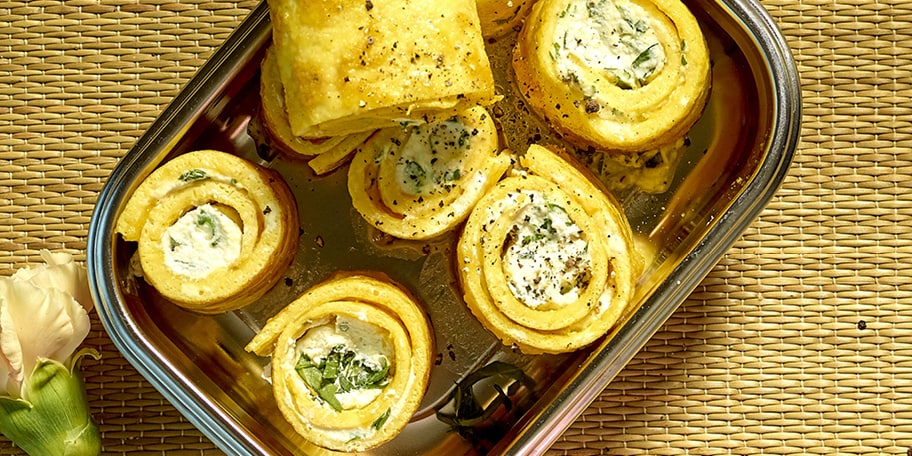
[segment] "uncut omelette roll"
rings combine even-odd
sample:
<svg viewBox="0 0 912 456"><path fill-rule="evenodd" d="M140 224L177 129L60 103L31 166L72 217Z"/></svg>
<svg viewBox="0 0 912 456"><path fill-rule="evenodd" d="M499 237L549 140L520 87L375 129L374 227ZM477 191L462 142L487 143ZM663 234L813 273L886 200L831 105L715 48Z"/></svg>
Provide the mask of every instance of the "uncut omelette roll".
<svg viewBox="0 0 912 456"><path fill-rule="evenodd" d="M469 217L458 241L456 268L468 308L483 325L507 345L515 346L527 354L569 352L586 346L602 336L615 325L634 295L635 282L642 268L642 260L634 249L632 229L618 204L576 167L554 152L542 146L532 145L520 159L521 172L506 177L483 197Z"/></svg>
<svg viewBox="0 0 912 456"><path fill-rule="evenodd" d="M499 150L498 134L493 119L486 109L476 106L444 121L380 130L358 149L350 165L348 176L348 188L354 207L368 223L383 232L402 239L429 239L447 232L463 221L482 195L496 183L512 163L510 155Z"/></svg>
<svg viewBox="0 0 912 456"><path fill-rule="evenodd" d="M513 55L513 64L520 92L533 108L566 137L578 145L619 152L639 152L662 148L684 137L701 115L710 90L710 65L707 45L697 20L680 0L540 0L533 7L522 29Z"/></svg>
<svg viewBox="0 0 912 456"><path fill-rule="evenodd" d="M374 131L366 131L346 135L314 139L307 139L296 136L292 133L285 101L285 91L281 81L278 62L274 48L269 45L260 66L260 106L259 117L272 145L278 146L278 150L293 158L304 158L317 175L326 174L340 166L352 155L356 147L363 143Z"/></svg>
<svg viewBox="0 0 912 456"><path fill-rule="evenodd" d="M413 417L424 396L431 368L433 347L430 325L424 312L411 294L384 275L377 273L342 272L312 287L270 319L246 346L246 350L261 356L270 356L272 388L279 411L299 434L311 443L332 450L350 452L364 451L380 445L395 437Z"/></svg>
<svg viewBox="0 0 912 456"><path fill-rule="evenodd" d="M163 164L143 180L127 202L117 221L115 229L125 240L138 242L137 251L144 279L166 298L185 309L205 314L212 314L238 309L258 299L281 278L297 250L298 218L296 203L290 190L278 173L229 153L213 150L199 150L180 155Z"/></svg>
<svg viewBox="0 0 912 456"><path fill-rule="evenodd" d="M303 138L331 137L399 125L404 122L422 122L442 119L476 104L487 105L496 101L493 77L484 44L474 0L402 0L370 1L358 0L328 1L270 0L272 35L292 133Z"/></svg>

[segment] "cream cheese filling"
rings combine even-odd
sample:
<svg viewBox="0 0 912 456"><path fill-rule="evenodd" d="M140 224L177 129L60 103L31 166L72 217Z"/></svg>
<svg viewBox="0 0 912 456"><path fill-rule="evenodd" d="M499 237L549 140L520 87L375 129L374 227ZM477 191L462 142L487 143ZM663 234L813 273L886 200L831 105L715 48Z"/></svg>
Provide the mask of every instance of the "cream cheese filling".
<svg viewBox="0 0 912 456"><path fill-rule="evenodd" d="M589 273L591 259L585 234L561 206L548 202L539 192L529 192L529 202L513 219L510 235L504 247L503 266L509 288L516 298L530 308L537 308L547 303L566 305L577 300L590 279Z"/></svg>
<svg viewBox="0 0 912 456"><path fill-rule="evenodd" d="M567 9L561 12L556 21L552 54L560 78L576 85L588 97L601 101L596 87L603 83L602 78L623 89L632 89L644 86L663 68L666 58L664 50L657 36L650 26L647 12L640 6L626 0L589 0L569 4Z"/></svg>
<svg viewBox="0 0 912 456"><path fill-rule="evenodd" d="M165 230L161 240L165 265L176 274L195 279L209 276L214 270L232 265L240 257L242 232L241 227L226 214L209 204L204 204L185 213L173 224Z"/></svg>
<svg viewBox="0 0 912 456"><path fill-rule="evenodd" d="M396 178L399 185L405 192L415 195L439 194L451 189L462 176L464 159L471 145L472 137L478 134L477 130L471 132L464 124L454 119L441 122L410 127L412 132L401 146L396 164Z"/></svg>
<svg viewBox="0 0 912 456"><path fill-rule="evenodd" d="M395 358L393 348L388 338L387 332L368 322L344 316L336 316L333 320L310 329L297 341L296 349L299 357L304 354L316 364L325 359L336 347L344 347L344 350L355 352L353 362L360 363L376 368L385 363L391 366ZM356 388L334 394L342 409L355 409L365 407L383 392L382 388Z"/></svg>

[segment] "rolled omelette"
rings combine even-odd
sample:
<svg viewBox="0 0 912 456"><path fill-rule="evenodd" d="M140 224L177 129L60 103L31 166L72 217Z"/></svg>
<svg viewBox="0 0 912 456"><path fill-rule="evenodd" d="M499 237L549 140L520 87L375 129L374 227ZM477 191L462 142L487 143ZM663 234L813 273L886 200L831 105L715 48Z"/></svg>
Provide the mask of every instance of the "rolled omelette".
<svg viewBox="0 0 912 456"><path fill-rule="evenodd" d="M501 153L498 147L498 135L492 118L484 108L477 106L443 121L381 130L360 147L350 165L348 177L348 188L354 206L364 219L381 231L401 239L429 239L448 231L463 221L483 194L497 182L510 165L511 159L508 153Z"/></svg>
<svg viewBox="0 0 912 456"><path fill-rule="evenodd" d="M312 169L318 174L325 174L335 169L347 160L353 153L356 147L363 143L374 131L367 131L332 137L313 139L300 138L292 133L285 101L285 90L281 81L278 62L274 48L270 45L266 50L261 66L260 77L260 97L261 103L260 116L264 127L270 138L270 143L279 147L279 151L293 156L306 158Z"/></svg>
<svg viewBox="0 0 912 456"><path fill-rule="evenodd" d="M482 198L470 215L458 241L456 267L467 305L476 318L505 344L515 346L527 354L569 352L586 346L605 334L616 323L630 303L642 263L634 248L631 228L619 205L575 166L544 146L533 145L519 158L523 172L504 179Z"/></svg>
<svg viewBox="0 0 912 456"><path fill-rule="evenodd" d="M292 134L306 138L330 137L399 125L404 122L420 122L438 120L477 104L490 104L496 100L493 77L484 45L474 0L406 0L366 1L362 0L326 1L270 0L270 7L273 30L273 38Z"/></svg>
<svg viewBox="0 0 912 456"><path fill-rule="evenodd" d="M229 153L212 150L199 150L180 155L163 164L143 180L127 202L116 223L115 230L127 241L135 241L144 279L170 301L189 310L206 314L218 313L240 308L260 298L279 280L296 252L298 235L298 213L293 195L279 174Z"/></svg>
<svg viewBox="0 0 912 456"><path fill-rule="evenodd" d="M513 58L513 65L520 91L532 107L567 138L580 144L610 151L637 152L659 148L683 137L700 117L710 90L710 66L708 49L700 27L693 15L680 0L540 0L533 7L521 31Z"/></svg>
<svg viewBox="0 0 912 456"><path fill-rule="evenodd" d="M246 350L261 356L271 356L271 374L273 391L278 408L286 419L302 437L316 445L336 451L355 452L371 449L392 439L405 427L419 407L426 389L431 367L433 346L431 331L426 315L411 295L384 275L369 273L341 273L311 288L269 320L247 345Z"/></svg>

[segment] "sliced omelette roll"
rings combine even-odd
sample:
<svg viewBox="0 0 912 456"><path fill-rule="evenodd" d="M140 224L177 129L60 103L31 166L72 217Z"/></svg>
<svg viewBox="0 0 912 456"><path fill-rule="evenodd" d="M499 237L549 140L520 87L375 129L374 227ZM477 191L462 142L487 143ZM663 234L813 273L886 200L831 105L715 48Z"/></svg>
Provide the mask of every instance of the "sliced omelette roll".
<svg viewBox="0 0 912 456"><path fill-rule="evenodd" d="M700 27L693 15L680 0L540 0L533 8L525 23L514 52L513 64L520 90L533 108L570 139L599 149L626 152L638 152L659 148L684 136L701 115L710 87L710 66L708 49Z"/></svg>
<svg viewBox="0 0 912 456"><path fill-rule="evenodd" d="M189 310L209 314L238 309L258 299L275 284L291 261L297 247L298 219L296 203L289 189L279 174L229 153L211 150L201 150L179 155L152 172L139 186L124 207L115 228L125 240L138 242L137 251L145 280L169 300Z"/></svg>
<svg viewBox="0 0 912 456"><path fill-rule="evenodd" d="M507 345L514 345L526 353L558 353L572 351L588 345L606 333L617 321L633 296L635 281L640 269L640 262L633 246L632 229L618 205L578 169L549 149L534 144L519 160L524 173L505 178L484 196L470 215L458 242L456 266L467 305L480 322Z"/></svg>
<svg viewBox="0 0 912 456"><path fill-rule="evenodd" d="M496 183L510 165L510 155L499 152L497 132L492 118L484 108L476 106L444 121L381 130L359 149L351 163L348 176L348 187L355 209L370 223L381 231L401 239L428 239L444 233L463 221L480 197Z"/></svg>
<svg viewBox="0 0 912 456"><path fill-rule="evenodd" d="M427 317L411 295L385 276L349 273L338 275L311 288L269 320L247 346L247 350L261 356L271 356L271 374L273 391L279 410L300 435L316 445L337 451L356 452L373 448L395 437L410 420L423 399L431 369L432 337Z"/></svg>
<svg viewBox="0 0 912 456"><path fill-rule="evenodd" d="M285 102L285 91L280 78L279 66L274 49L271 45L266 51L261 65L260 78L261 121L273 144L277 144L281 150L294 156L307 158L312 169L318 174L324 174L336 168L351 156L357 146L363 143L373 132L368 131L333 137L310 139L301 138L292 133Z"/></svg>
<svg viewBox="0 0 912 456"><path fill-rule="evenodd" d="M441 120L476 104L486 105L496 101L493 77L486 53L474 0L398 0L378 1L348 0L335 2L286 0L271 0L270 7L273 29L273 40L292 133L303 138L331 137L399 125L403 122L419 122Z"/></svg>

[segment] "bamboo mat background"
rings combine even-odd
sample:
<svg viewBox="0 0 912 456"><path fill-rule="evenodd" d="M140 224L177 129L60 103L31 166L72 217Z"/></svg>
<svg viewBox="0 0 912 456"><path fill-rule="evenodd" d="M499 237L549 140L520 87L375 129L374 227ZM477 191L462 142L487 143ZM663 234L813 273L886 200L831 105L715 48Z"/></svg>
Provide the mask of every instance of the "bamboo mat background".
<svg viewBox="0 0 912 456"><path fill-rule="evenodd" d="M790 43L801 72L804 102L803 136L791 172L771 204L666 324L554 446L550 455L641 454L671 455L762 454L912 454L912 125L912 6L905 0L762 0ZM0 2L0 275L36 260L39 249L69 250L83 259L89 220L97 194L113 167L200 65L257 3L196 0L34 0ZM221 454L216 448L153 389L116 351L93 313L93 330L85 344L101 350L103 359L82 362L93 414L101 427L106 454ZM0 455L21 453L0 436Z"/></svg>

